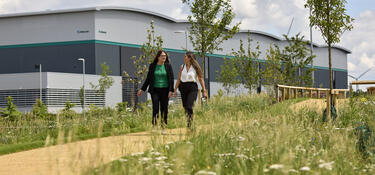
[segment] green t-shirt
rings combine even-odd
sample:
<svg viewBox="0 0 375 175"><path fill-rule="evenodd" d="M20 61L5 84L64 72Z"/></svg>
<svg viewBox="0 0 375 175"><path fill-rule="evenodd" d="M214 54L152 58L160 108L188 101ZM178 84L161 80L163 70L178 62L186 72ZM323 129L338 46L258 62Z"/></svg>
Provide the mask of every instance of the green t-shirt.
<svg viewBox="0 0 375 175"><path fill-rule="evenodd" d="M164 64L162 65L156 65L155 72L154 71L154 76L155 80L154 85L155 88L167 88L168 86L168 79L166 69L164 65Z"/></svg>

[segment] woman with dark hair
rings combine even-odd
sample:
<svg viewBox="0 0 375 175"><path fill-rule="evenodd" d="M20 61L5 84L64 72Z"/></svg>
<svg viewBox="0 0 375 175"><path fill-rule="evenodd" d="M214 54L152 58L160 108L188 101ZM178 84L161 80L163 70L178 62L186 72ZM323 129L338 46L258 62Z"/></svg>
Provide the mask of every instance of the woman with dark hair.
<svg viewBox="0 0 375 175"><path fill-rule="evenodd" d="M203 91L203 97L206 97L206 91L202 71L193 53L191 52L187 52L184 56L184 63L186 64L181 65L179 72L179 74L174 91L174 95L176 98L177 94L177 87L181 93L182 103L188 118L187 123L187 127L191 129L192 128L193 116L193 109L194 103L197 98L198 89L197 80L200 83Z"/></svg>
<svg viewBox="0 0 375 175"><path fill-rule="evenodd" d="M169 61L167 53L163 50L159 50L156 55L153 62L149 66L148 74L145 81L142 87L136 95L141 96L144 91L148 88L148 92L151 94L153 110L152 119L152 123L155 129L157 125L157 121L159 116L159 105L160 105L162 133L163 134L165 133L164 129L167 125L168 111L168 102L173 93L173 89L174 79L172 67Z"/></svg>

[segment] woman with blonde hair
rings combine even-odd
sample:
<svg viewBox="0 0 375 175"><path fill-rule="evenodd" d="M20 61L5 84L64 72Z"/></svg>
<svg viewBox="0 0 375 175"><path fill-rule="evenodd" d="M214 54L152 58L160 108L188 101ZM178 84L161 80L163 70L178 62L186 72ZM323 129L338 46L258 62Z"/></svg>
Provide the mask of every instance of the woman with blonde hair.
<svg viewBox="0 0 375 175"><path fill-rule="evenodd" d="M198 88L197 81L198 83L198 80L201 85L203 92L203 97L206 97L206 90L204 82L203 75L202 71L193 53L191 52L187 52L184 56L184 64L180 66L179 75L175 86L174 93L175 98L177 95L177 87L181 93L182 103L188 118L187 123L187 127L191 129L192 128L193 116L193 109L194 103L197 98Z"/></svg>

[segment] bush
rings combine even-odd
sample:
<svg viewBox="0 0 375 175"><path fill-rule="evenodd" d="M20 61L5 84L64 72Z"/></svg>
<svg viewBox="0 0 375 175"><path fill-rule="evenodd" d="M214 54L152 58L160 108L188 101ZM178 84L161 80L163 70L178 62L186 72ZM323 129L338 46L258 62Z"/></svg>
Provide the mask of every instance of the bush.
<svg viewBox="0 0 375 175"><path fill-rule="evenodd" d="M37 99L35 104L33 105L32 114L37 117L46 118L48 115L48 109L46 105L41 101L43 100Z"/></svg>
<svg viewBox="0 0 375 175"><path fill-rule="evenodd" d="M7 107L3 109L2 108L0 114L3 118L4 116L4 119L8 120L13 121L17 120L22 114L18 111L16 105L14 105L13 100L11 96L8 96L7 99Z"/></svg>

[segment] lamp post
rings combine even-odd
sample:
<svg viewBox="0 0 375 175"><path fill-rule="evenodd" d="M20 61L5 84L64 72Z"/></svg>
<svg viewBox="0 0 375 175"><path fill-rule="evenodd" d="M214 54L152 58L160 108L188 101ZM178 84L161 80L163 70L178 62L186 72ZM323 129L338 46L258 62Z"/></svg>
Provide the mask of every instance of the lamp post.
<svg viewBox="0 0 375 175"><path fill-rule="evenodd" d="M85 60L84 58L80 58L77 60L82 61L83 65L83 106L82 104L83 110L83 115L85 119Z"/></svg>
<svg viewBox="0 0 375 175"><path fill-rule="evenodd" d="M185 48L187 52L188 50L187 46L188 42L188 36L187 38L188 34L188 31L184 30L180 30L182 31L176 31L173 33L185 33Z"/></svg>
<svg viewBox="0 0 375 175"><path fill-rule="evenodd" d="M35 68L38 69L39 69L39 90L40 88L39 92L40 90L39 94L39 98L42 102L42 64L38 64L40 65L35 65Z"/></svg>

